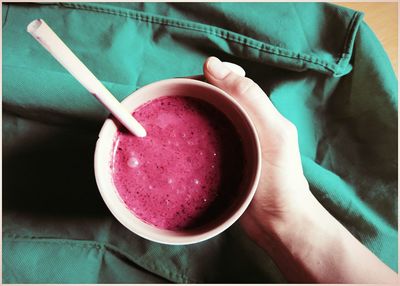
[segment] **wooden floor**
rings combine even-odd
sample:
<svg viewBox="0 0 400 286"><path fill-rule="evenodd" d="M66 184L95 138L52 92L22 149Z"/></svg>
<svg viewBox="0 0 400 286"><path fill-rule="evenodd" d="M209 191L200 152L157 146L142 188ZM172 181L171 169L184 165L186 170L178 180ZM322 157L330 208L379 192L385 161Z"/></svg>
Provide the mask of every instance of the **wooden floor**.
<svg viewBox="0 0 400 286"><path fill-rule="evenodd" d="M392 63L392 64L397 76L398 68L398 2L333 2L334 4L344 6L355 10L365 12L364 20L373 30L384 47Z"/></svg>

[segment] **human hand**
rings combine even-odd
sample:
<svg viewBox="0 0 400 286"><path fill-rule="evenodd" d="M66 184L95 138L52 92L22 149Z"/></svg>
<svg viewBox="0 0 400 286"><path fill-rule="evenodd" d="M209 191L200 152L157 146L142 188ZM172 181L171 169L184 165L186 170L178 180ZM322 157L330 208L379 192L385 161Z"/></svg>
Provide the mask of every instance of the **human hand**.
<svg viewBox="0 0 400 286"><path fill-rule="evenodd" d="M296 127L280 114L260 87L250 79L236 74L215 57L211 57L204 63L204 74L208 82L224 90L238 101L245 109L255 124L260 140L262 152L262 171L259 186L252 202L242 218L242 224L251 237L258 238L260 231L268 231L280 224L285 223L291 218L296 217L307 209L307 205L312 205L313 197L309 189L308 184L303 174L298 144Z"/></svg>
<svg viewBox="0 0 400 286"><path fill-rule="evenodd" d="M237 75L214 57L207 59L204 65L204 75L209 82L225 91L237 100L245 109L255 124L260 140L262 152L262 168L260 182L256 193L249 207L241 218L242 225L252 239L268 252L288 280L298 282L341 283L355 283L392 282L397 281L397 274L383 263L343 227L316 199L309 190L308 183L303 174L298 144L297 131L295 126L280 114L260 87L248 78Z"/></svg>

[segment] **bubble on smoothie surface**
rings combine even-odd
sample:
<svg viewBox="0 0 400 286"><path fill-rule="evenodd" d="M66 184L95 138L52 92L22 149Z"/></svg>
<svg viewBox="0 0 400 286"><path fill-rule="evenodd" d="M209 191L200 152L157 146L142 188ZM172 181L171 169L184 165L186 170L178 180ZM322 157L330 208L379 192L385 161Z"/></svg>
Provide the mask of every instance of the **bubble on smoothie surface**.
<svg viewBox="0 0 400 286"><path fill-rule="evenodd" d="M139 160L135 157L133 156L129 158L127 163L129 167L134 168L138 167L139 165Z"/></svg>
<svg viewBox="0 0 400 286"><path fill-rule="evenodd" d="M170 96L154 100L138 108L133 115L143 125L147 132L147 136L143 138L136 137L126 132L119 131L115 143L116 152L112 161L113 180L119 194L129 209L140 219L150 224L164 229L177 230L191 228L201 225L217 217L221 212L238 194L238 187L242 178L244 165L242 144L235 129L227 118L220 112L210 105L199 100L186 97Z"/></svg>

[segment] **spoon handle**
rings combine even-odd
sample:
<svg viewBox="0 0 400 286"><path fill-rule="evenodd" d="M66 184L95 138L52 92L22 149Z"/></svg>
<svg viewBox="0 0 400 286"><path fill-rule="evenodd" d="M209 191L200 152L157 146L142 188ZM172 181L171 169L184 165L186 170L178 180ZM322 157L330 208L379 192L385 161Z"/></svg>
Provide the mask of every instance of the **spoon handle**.
<svg viewBox="0 0 400 286"><path fill-rule="evenodd" d="M42 19L38 19L33 21L27 26L27 30L52 56L67 70L94 96L132 133L137 136L142 137L146 137L146 131L143 127L128 111L92 73L77 57Z"/></svg>

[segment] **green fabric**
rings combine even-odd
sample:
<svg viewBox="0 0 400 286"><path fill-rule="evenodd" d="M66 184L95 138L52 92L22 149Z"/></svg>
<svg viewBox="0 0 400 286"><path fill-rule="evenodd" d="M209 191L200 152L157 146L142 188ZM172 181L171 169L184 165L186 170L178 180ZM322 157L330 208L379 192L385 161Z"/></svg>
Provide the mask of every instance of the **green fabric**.
<svg viewBox="0 0 400 286"><path fill-rule="evenodd" d="M385 263L397 272L397 80L386 55L378 40L363 21L361 13L329 4L321 3L64 3L60 4L3 4L3 262L3 283L168 282L249 282L281 282L285 281L268 255L247 237L238 223L217 237L198 244L187 246L168 246L150 242L131 233L113 218L99 195L93 173L93 155L98 132L108 112L26 32L26 25L35 18L43 18L90 69L121 100L137 88L162 79L200 74L205 57L213 55L238 64L264 89L278 109L297 126L304 171L316 198L363 243Z"/></svg>

